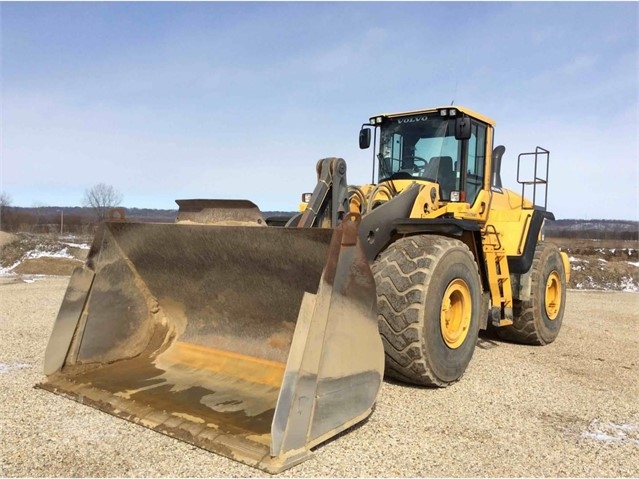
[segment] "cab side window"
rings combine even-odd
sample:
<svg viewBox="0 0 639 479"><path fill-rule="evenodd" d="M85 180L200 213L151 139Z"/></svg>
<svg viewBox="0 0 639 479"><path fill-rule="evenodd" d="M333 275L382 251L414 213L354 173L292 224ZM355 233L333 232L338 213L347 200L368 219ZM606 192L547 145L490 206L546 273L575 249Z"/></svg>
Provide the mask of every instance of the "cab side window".
<svg viewBox="0 0 639 479"><path fill-rule="evenodd" d="M473 204L477 196L483 185L486 148L486 126L473 120L471 126L471 137L468 141L468 153L466 187L467 202Z"/></svg>

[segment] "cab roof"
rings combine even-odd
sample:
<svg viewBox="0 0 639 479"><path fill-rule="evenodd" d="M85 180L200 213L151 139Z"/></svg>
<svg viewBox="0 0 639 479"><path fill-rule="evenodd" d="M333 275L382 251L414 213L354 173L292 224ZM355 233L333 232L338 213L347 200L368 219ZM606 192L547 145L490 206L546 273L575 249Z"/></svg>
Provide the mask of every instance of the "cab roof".
<svg viewBox="0 0 639 479"><path fill-rule="evenodd" d="M464 113L484 123L486 123L494 127L496 122L490 118L463 106L452 105L450 106L443 106L403 112L393 113L386 113L372 116L371 119L381 116L388 118L394 118L415 115L422 114L435 113L442 109L455 109Z"/></svg>

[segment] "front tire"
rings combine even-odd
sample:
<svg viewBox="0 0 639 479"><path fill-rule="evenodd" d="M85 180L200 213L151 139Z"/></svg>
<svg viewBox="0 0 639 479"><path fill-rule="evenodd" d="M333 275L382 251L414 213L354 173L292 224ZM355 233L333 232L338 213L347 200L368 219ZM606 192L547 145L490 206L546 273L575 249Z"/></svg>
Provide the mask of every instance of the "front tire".
<svg viewBox="0 0 639 479"><path fill-rule="evenodd" d="M459 380L465 371L473 355L478 335L480 319L481 284L475 260L467 246L459 240L433 235L417 235L399 239L382 252L372 267L377 287L378 305L378 324L386 355L386 376L417 385L444 387Z"/></svg>
<svg viewBox="0 0 639 479"><path fill-rule="evenodd" d="M566 274L559 250L553 243L539 242L536 247L535 253L530 272L531 290L529 299L525 300L513 299L513 325L496 329L498 336L503 339L522 344L545 345L554 341L558 335L562 323L565 306L566 290Z"/></svg>

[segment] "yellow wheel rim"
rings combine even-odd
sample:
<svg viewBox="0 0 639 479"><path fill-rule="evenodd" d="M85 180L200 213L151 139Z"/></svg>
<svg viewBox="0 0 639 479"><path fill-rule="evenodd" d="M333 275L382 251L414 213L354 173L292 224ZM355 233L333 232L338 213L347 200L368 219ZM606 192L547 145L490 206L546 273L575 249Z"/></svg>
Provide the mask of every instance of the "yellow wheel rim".
<svg viewBox="0 0 639 479"><path fill-rule="evenodd" d="M548 277L546 284L545 297L545 309L547 317L551 320L555 320L558 316L561 305L562 298L561 295L561 280L558 272L552 271Z"/></svg>
<svg viewBox="0 0 639 479"><path fill-rule="evenodd" d="M393 198L393 192L387 184L381 183L371 190L365 200L367 213L371 211L378 205L386 202Z"/></svg>
<svg viewBox="0 0 639 479"><path fill-rule="evenodd" d="M443 340L448 347L452 349L456 349L463 344L467 336L471 320L472 310L471 297L468 285L463 280L458 278L450 283L445 292L442 299L440 321Z"/></svg>
<svg viewBox="0 0 639 479"><path fill-rule="evenodd" d="M349 202L349 208L350 212L364 213L366 209L366 198L361 189L355 186L348 186Z"/></svg>

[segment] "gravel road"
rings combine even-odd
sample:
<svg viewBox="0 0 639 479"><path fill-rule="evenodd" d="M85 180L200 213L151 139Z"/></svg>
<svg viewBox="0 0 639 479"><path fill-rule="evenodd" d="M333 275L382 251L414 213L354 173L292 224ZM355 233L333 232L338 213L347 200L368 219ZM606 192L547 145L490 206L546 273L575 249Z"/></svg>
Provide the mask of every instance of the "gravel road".
<svg viewBox="0 0 639 479"><path fill-rule="evenodd" d="M368 421L316 448L313 458L281 474L285 477L331 476L463 476L467 477L522 476L586 476L590 477L639 476L639 293L586 292L570 290L563 329L555 343L545 347L522 346L481 338L470 366L460 383L442 390L423 389L385 381L375 411ZM34 387L42 379L43 354L69 277L46 277L31 283L3 281L0 289L0 476L141 477L264 476L264 473Z"/></svg>

